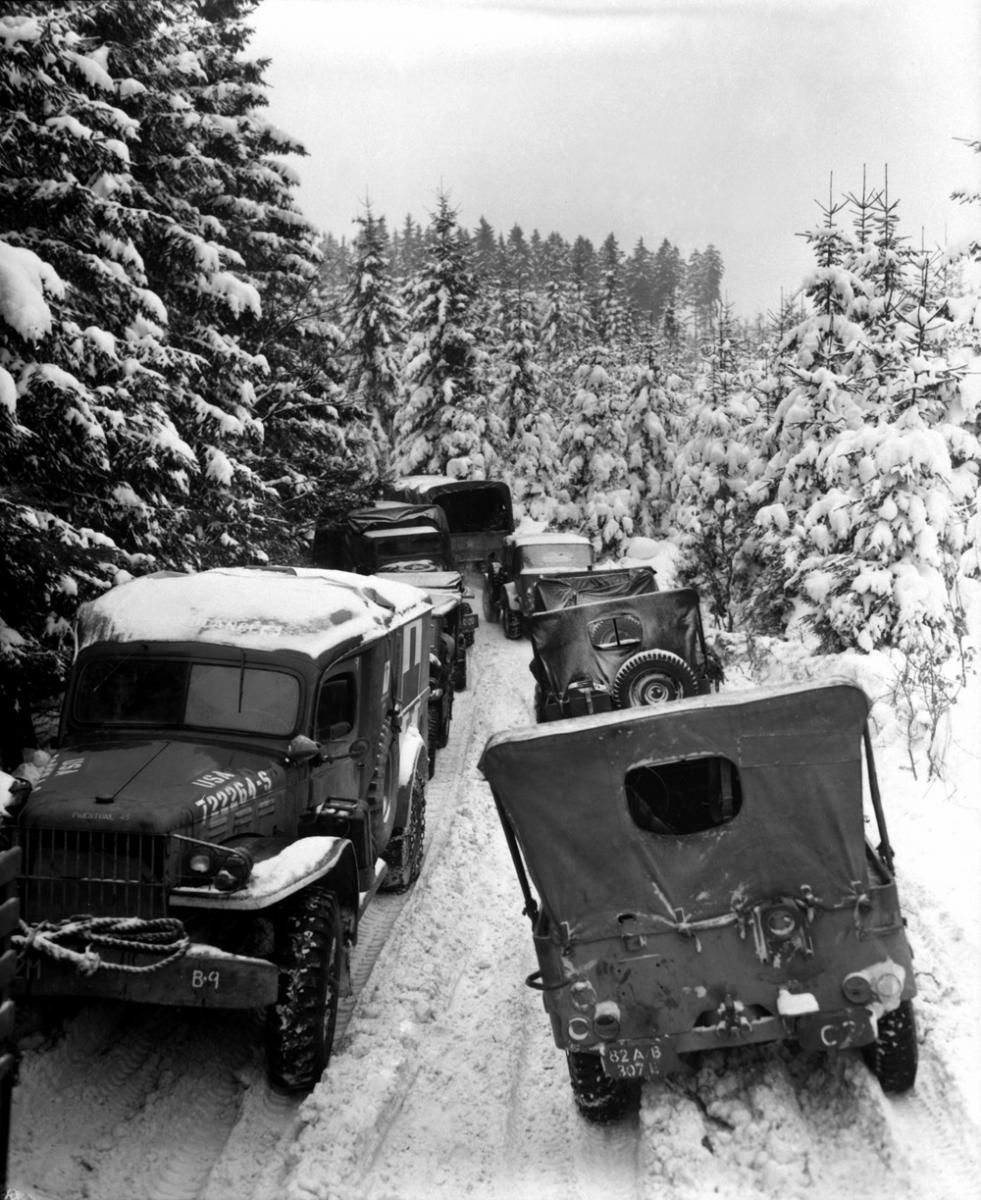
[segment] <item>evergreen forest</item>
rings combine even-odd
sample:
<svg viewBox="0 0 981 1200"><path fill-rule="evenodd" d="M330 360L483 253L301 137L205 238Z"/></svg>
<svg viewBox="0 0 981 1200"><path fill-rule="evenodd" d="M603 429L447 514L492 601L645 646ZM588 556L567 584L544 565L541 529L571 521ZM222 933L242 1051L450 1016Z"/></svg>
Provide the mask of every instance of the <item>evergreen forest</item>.
<svg viewBox="0 0 981 1200"><path fill-rule="evenodd" d="M248 57L252 0L87 0L84 4L19 2L0 14L0 662L5 767L29 735L15 726L40 701L57 693L71 654L76 605L134 574L225 565L308 562L314 528L375 497L393 476L422 473L507 480L520 517L590 535L601 559L621 556L636 537L675 542L683 580L697 587L714 627L776 637L802 618L826 651L897 649L921 682L949 663L967 666L962 578L979 574L980 245L929 250L907 236L886 176L825 197L807 239L814 266L771 311L746 320L723 303L724 259L712 241L685 255L665 236L655 248L490 226L462 227L452 193L440 192L426 217L376 214L366 202L347 237L319 232L299 209L290 158L305 150L264 119L266 63Z"/></svg>

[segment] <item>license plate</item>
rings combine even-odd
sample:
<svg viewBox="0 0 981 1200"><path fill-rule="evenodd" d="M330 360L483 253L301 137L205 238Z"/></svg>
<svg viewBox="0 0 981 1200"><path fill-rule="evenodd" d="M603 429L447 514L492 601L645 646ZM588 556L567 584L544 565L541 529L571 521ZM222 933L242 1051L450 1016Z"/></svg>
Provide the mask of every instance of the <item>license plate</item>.
<svg viewBox="0 0 981 1200"><path fill-rule="evenodd" d="M462 628L467 631L471 631L477 628L479 624L479 617L475 614L465 614L462 619Z"/></svg>
<svg viewBox="0 0 981 1200"><path fill-rule="evenodd" d="M654 1078L663 1074L666 1063L665 1049L657 1042L648 1044L625 1046L603 1046L601 1052L604 1070L607 1076L614 1078Z"/></svg>

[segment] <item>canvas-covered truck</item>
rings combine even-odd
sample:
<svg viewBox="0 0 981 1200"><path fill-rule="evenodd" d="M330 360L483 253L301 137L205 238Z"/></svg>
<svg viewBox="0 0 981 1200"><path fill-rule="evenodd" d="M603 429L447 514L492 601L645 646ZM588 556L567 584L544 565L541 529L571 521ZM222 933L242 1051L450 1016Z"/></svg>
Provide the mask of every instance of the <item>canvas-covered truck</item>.
<svg viewBox="0 0 981 1200"><path fill-rule="evenodd" d="M462 570L476 568L493 553L499 555L506 537L515 531L511 492L507 484L499 480L475 479L458 479L440 475L421 474L399 478L388 490L388 497L408 503L438 505L444 512L449 526L454 564Z"/></svg>
<svg viewBox="0 0 981 1200"><path fill-rule="evenodd" d="M393 570L453 570L453 552L449 528L444 511L435 504L413 504L381 500L371 506L350 511L340 522L317 528L311 557L316 566L370 575Z"/></svg>
<svg viewBox="0 0 981 1200"><path fill-rule="evenodd" d="M265 1008L268 1075L280 1091L304 1091L316 1084L330 1056L339 995L350 991L349 957L363 910L378 889L405 890L420 873L425 823L427 686L432 605L416 588L346 573L297 568L245 568L147 576L119 585L79 610L76 657L68 681L55 752L33 790L5 812L0 830L4 844L21 848L22 993L31 997L72 996L215 1008Z"/></svg>
<svg viewBox="0 0 981 1200"><path fill-rule="evenodd" d="M885 1091L902 1092L914 1084L917 1066L913 967L872 755L866 695L851 683L831 682L700 697L501 732L488 740L479 764L491 788L530 917L539 970L528 982L540 990L556 1044L566 1054L574 1099L585 1117L603 1121L622 1114L636 1095L637 1081L675 1075L696 1052L776 1041L795 1043L808 1052L860 1049Z"/></svg>
<svg viewBox="0 0 981 1200"><path fill-rule="evenodd" d="M706 644L697 592L691 588L633 592L628 579L616 595L534 613L526 622L534 653L529 667L535 680L535 716L539 722L673 700L717 690L724 673L716 653ZM573 600L589 598L573 591Z"/></svg>

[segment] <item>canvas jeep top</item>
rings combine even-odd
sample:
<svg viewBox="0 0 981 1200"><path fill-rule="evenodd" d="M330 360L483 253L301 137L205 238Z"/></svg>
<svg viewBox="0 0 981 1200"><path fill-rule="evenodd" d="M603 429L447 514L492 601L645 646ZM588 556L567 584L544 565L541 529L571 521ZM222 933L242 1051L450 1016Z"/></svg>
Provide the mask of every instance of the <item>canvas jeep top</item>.
<svg viewBox="0 0 981 1200"><path fill-rule="evenodd" d="M536 683L535 712L539 721L658 702L709 692L722 678L721 665L706 645L697 594L692 588L657 592L628 593L533 614L527 623L534 653L530 667Z"/></svg>
<svg viewBox="0 0 981 1200"><path fill-rule="evenodd" d="M541 577L535 581L532 590L532 607L534 612L547 611L620 596L642 595L658 591L655 569L647 566L619 567L598 567L583 573Z"/></svg>
<svg viewBox="0 0 981 1200"><path fill-rule="evenodd" d="M266 1008L269 1078L284 1090L302 1090L316 1083L329 1055L339 990L349 983L347 960L364 906L379 887L406 888L420 872L425 814L427 673L431 604L414 588L346 573L297 568L244 568L142 577L114 588L79 611L76 658L68 681L56 753L28 798L4 818L2 838L23 850L22 911L30 930L22 989L35 995L101 996L166 1004Z"/></svg>
<svg viewBox="0 0 981 1200"><path fill-rule="evenodd" d="M388 491L391 498L413 503L438 505L444 511L449 526L454 563L463 569L481 563L491 552L500 552L504 538L515 530L510 489L502 480L458 479L440 475L421 474L399 478Z"/></svg>
<svg viewBox="0 0 981 1200"><path fill-rule="evenodd" d="M497 733L486 744L480 766L489 781L525 898L540 968L538 979L557 1045L566 1051L574 1094L584 1114L603 1120L624 1110L631 1080L675 1073L689 1052L768 1041L792 1040L810 1051L863 1047L885 1090L904 1091L915 1079L914 977L867 730L868 700L854 684L834 682L705 697ZM866 820L877 833L876 846L866 839Z"/></svg>

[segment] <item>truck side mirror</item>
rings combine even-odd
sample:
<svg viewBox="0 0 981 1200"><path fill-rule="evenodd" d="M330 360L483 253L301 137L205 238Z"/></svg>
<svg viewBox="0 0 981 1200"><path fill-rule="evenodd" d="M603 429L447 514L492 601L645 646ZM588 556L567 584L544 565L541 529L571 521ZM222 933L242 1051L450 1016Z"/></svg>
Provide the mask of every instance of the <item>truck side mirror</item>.
<svg viewBox="0 0 981 1200"><path fill-rule="evenodd" d="M297 762L306 762L320 755L321 749L318 743L306 735L299 735L291 739L286 751L286 757L288 761Z"/></svg>

